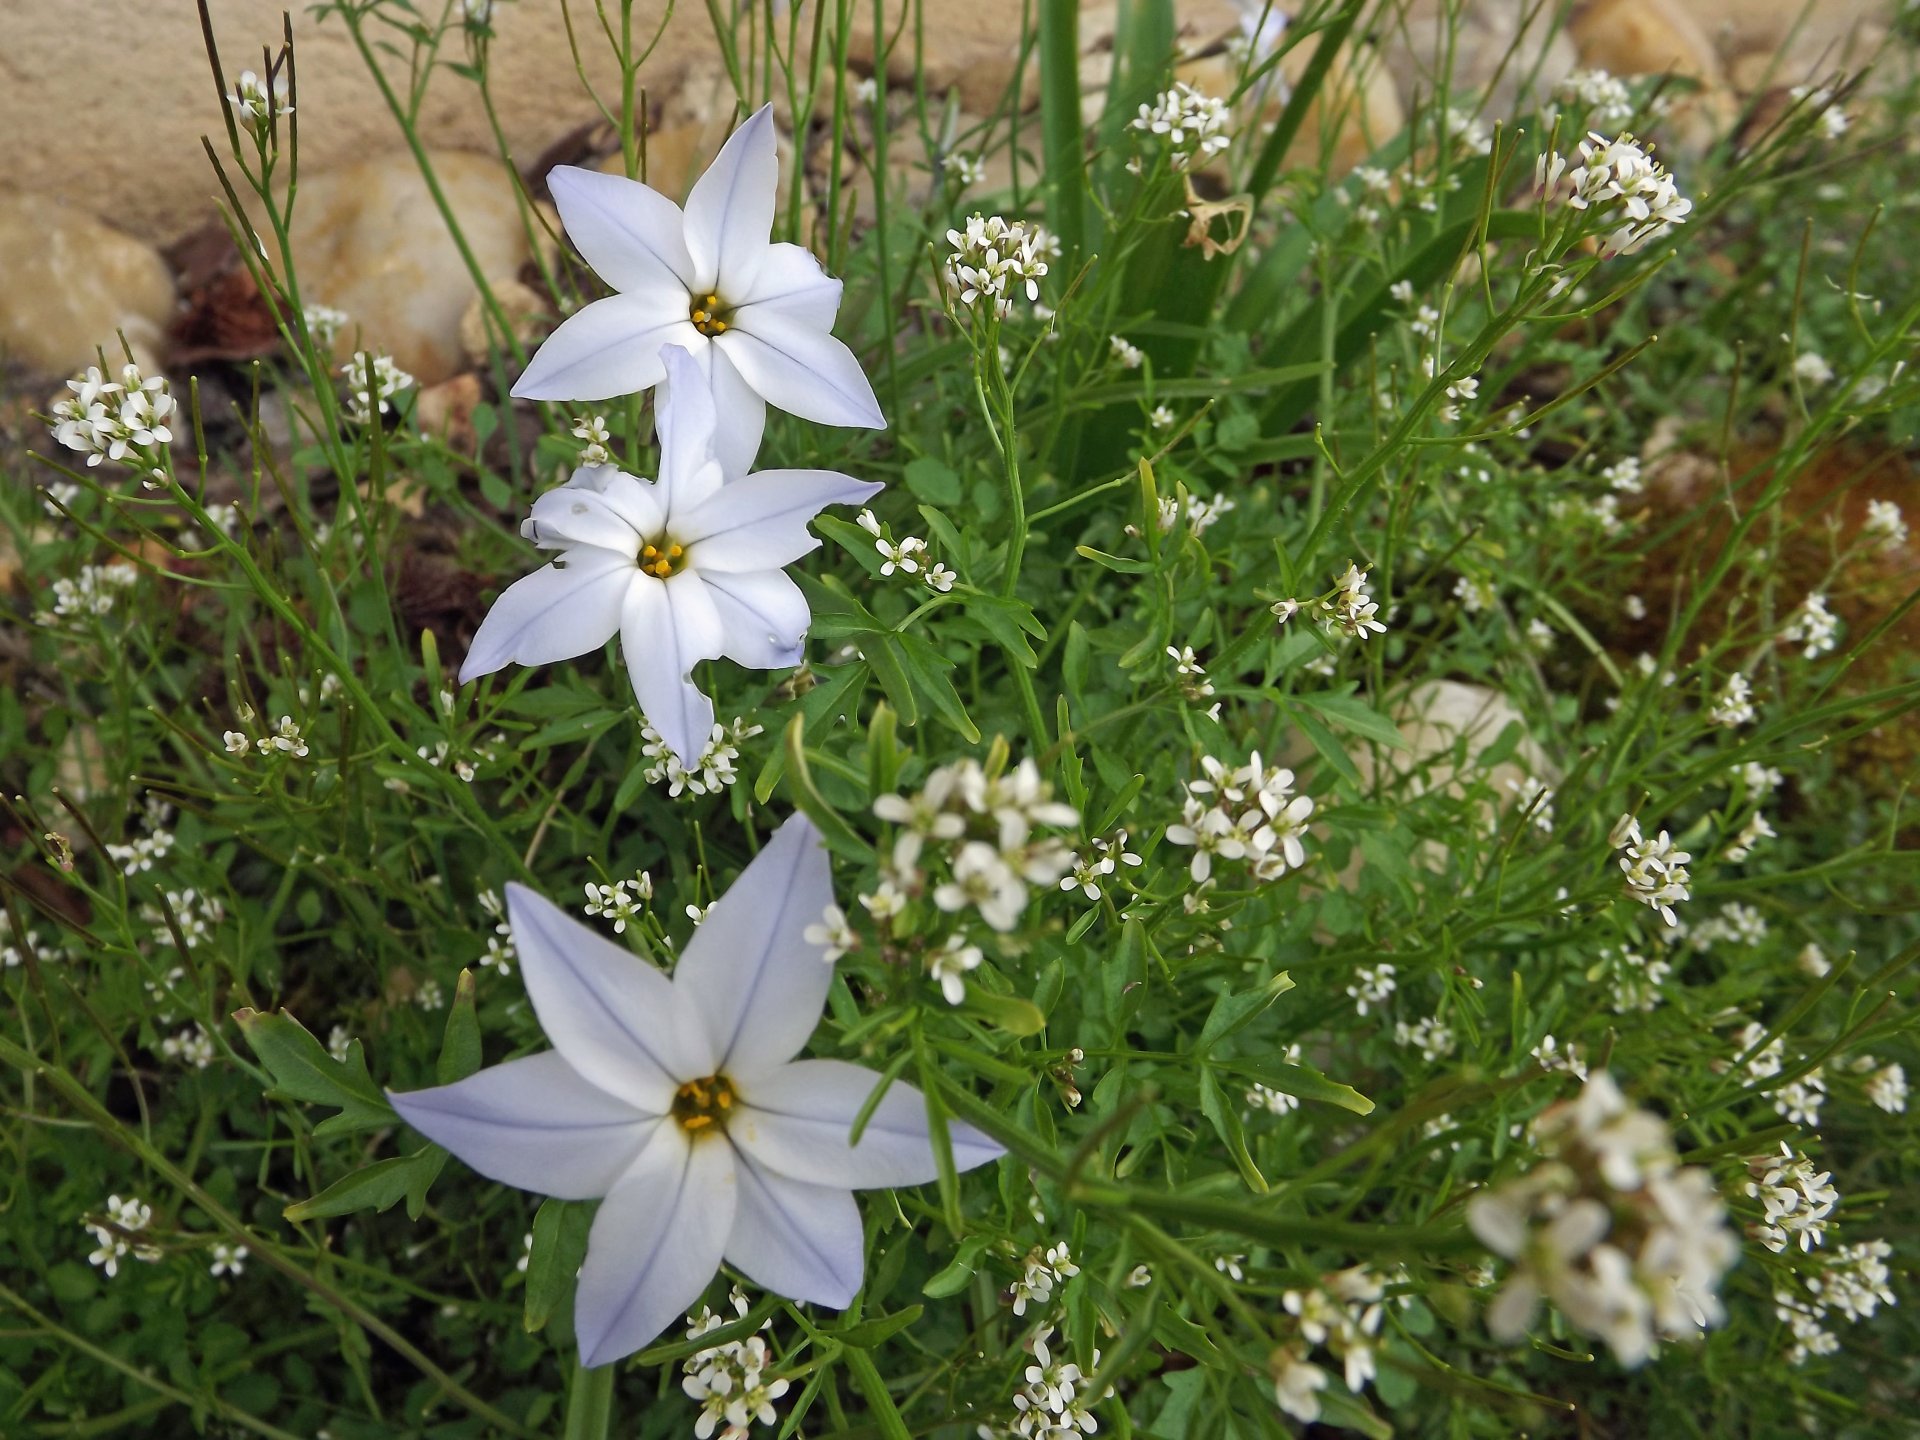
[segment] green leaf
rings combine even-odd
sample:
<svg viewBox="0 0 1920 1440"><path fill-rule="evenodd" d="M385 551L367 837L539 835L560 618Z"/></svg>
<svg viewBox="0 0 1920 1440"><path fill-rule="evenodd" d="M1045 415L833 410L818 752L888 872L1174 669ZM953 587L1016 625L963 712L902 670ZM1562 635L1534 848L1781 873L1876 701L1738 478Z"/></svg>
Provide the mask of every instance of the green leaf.
<svg viewBox="0 0 1920 1440"><path fill-rule="evenodd" d="M1246 1184L1257 1193L1267 1193L1267 1183L1248 1152L1237 1104L1223 1093L1210 1066L1203 1063L1199 1068L1199 1098L1202 1111L1220 1137Z"/></svg>
<svg viewBox="0 0 1920 1440"><path fill-rule="evenodd" d="M827 1332L835 1339L848 1346L870 1349L917 1321L924 1312L924 1305L912 1304L897 1312L863 1321L841 1330Z"/></svg>
<svg viewBox="0 0 1920 1440"><path fill-rule="evenodd" d="M268 1016L247 1008L234 1013L234 1018L257 1057L272 1075L275 1083L266 1096L335 1107L341 1112L319 1123L314 1134L324 1136L381 1127L395 1123L398 1117L368 1073L360 1040L350 1040L345 1061L338 1061L285 1009Z"/></svg>
<svg viewBox="0 0 1920 1440"><path fill-rule="evenodd" d="M1280 972L1266 982L1252 989L1236 993L1223 993L1216 1001L1203 1027L1195 1048L1197 1053L1204 1054L1222 1039L1243 1027L1272 1004L1280 995L1295 987L1288 972Z"/></svg>
<svg viewBox="0 0 1920 1440"><path fill-rule="evenodd" d="M966 1289L989 1242L986 1236L972 1236L960 1245L953 1260L925 1282L921 1292L930 1299L942 1299L960 1293Z"/></svg>
<svg viewBox="0 0 1920 1440"><path fill-rule="evenodd" d="M978 986L969 985L960 1009L964 1012L975 1014L1006 1033L1021 1037L1036 1035L1046 1027L1045 1013L1031 1001L1019 997L994 994Z"/></svg>
<svg viewBox="0 0 1920 1440"><path fill-rule="evenodd" d="M934 649L931 644L917 634L899 634L898 639L906 665L915 685L931 702L941 717L971 744L979 744L982 735L969 715L951 679L954 662Z"/></svg>
<svg viewBox="0 0 1920 1440"><path fill-rule="evenodd" d="M860 646L862 653L903 723L910 727L917 726L920 719L919 701L908 668L901 638L889 632L876 632L861 636Z"/></svg>
<svg viewBox="0 0 1920 1440"><path fill-rule="evenodd" d="M1029 607L1019 601L978 591L969 591L963 602L967 615L981 625L1000 645L1004 651L1029 670L1038 666L1038 656L1027 639L1029 634L1045 643L1046 634Z"/></svg>
<svg viewBox="0 0 1920 1440"><path fill-rule="evenodd" d="M549 1198L536 1211L526 1273L524 1327L529 1334L543 1329L563 1301L584 1259L594 1206L591 1202L571 1201Z"/></svg>
<svg viewBox="0 0 1920 1440"><path fill-rule="evenodd" d="M1300 707L1295 707L1291 716L1292 721L1312 745L1316 752L1341 776L1357 787L1362 785L1361 776L1351 757L1339 741L1317 716Z"/></svg>
<svg viewBox="0 0 1920 1440"><path fill-rule="evenodd" d="M1086 545L1075 546L1076 553L1082 557L1091 560L1107 569L1118 573L1136 575L1153 573L1157 567L1153 562L1136 560L1110 554Z"/></svg>
<svg viewBox="0 0 1920 1440"><path fill-rule="evenodd" d="M346 1176L309 1199L286 1207L283 1215L292 1222L326 1218L367 1210L384 1211L404 1198L409 1200L409 1212L418 1217L417 1199L423 1201L425 1190L444 1164L448 1153L436 1145L429 1145L409 1155L378 1161Z"/></svg>
<svg viewBox="0 0 1920 1440"><path fill-rule="evenodd" d="M961 477L948 466L936 458L929 456L922 456L911 461L904 467L903 478L908 488L920 499L937 506L957 506L964 496Z"/></svg>
<svg viewBox="0 0 1920 1440"><path fill-rule="evenodd" d="M828 847L849 858L864 863L872 861L872 850L830 804L821 796L812 779L804 746L805 723L802 715L795 715L787 727L784 748L787 762L783 777L794 802L818 827Z"/></svg>
<svg viewBox="0 0 1920 1440"><path fill-rule="evenodd" d="M1349 732L1393 749L1409 749L1409 744L1394 723L1351 694L1297 694L1287 697L1291 705L1310 707Z"/></svg>
<svg viewBox="0 0 1920 1440"><path fill-rule="evenodd" d="M1349 1086L1330 1079L1319 1072L1302 1066L1280 1062L1255 1061L1235 1058L1215 1062L1223 1069L1241 1078L1302 1099L1329 1103L1360 1115L1371 1114L1375 1103Z"/></svg>
<svg viewBox="0 0 1920 1440"><path fill-rule="evenodd" d="M443 1085L451 1084L468 1077L480 1068L482 1059L481 1038L475 1008L475 980L470 970L463 968L459 975L443 1038L443 1042L436 1068L437 1080Z"/></svg>

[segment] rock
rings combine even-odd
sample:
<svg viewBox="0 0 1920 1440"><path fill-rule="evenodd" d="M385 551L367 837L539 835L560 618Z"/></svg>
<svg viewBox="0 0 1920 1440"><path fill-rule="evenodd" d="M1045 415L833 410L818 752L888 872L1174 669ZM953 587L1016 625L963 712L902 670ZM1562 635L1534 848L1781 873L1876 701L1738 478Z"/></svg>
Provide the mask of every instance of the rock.
<svg viewBox="0 0 1920 1440"><path fill-rule="evenodd" d="M1449 92L1476 101L1483 91L1487 97L1481 116L1489 122L1509 118L1550 93L1580 62L1573 41L1557 22L1555 7L1532 0L1478 0L1463 8L1444 0L1410 0L1378 39L1381 52L1395 80L1399 99L1405 107L1437 92L1451 53L1453 69Z"/></svg>
<svg viewBox="0 0 1920 1440"><path fill-rule="evenodd" d="M544 320L550 309L547 299L515 277L490 280L489 287L501 312L518 340L531 352L547 330ZM497 327L481 296L476 293L470 299L460 321L459 334L462 351L468 364L483 369L488 366L497 343Z"/></svg>
<svg viewBox="0 0 1920 1440"><path fill-rule="evenodd" d="M464 373L432 386L422 388L417 396L414 420L423 434L440 438L457 453L469 454L473 449L476 440L471 417L483 398L483 388L479 374ZM417 517L421 510L416 505L407 512ZM389 499L396 498L390 490Z"/></svg>
<svg viewBox="0 0 1920 1440"><path fill-rule="evenodd" d="M294 214L293 255L303 301L344 310L350 319L335 343L336 356L343 361L354 351L356 327L363 347L387 353L422 385L433 384L465 368L460 323L477 288L410 154L401 152L374 157L327 173L303 177ZM530 251L511 180L497 159L471 152L430 152L434 170L482 276L514 276Z"/></svg>
<svg viewBox="0 0 1920 1440"><path fill-rule="evenodd" d="M1728 64L1745 55L1781 59L1771 83L1790 85L1814 76L1828 76L1837 70L1861 67L1880 50L1893 7L1887 0L1791 0L1686 0L1686 13Z"/></svg>
<svg viewBox="0 0 1920 1440"><path fill-rule="evenodd" d="M1583 65L1623 76L1674 73L1713 88L1724 87L1725 75L1716 50L1705 28L1695 19L1690 6L1675 0L1590 0L1570 18L1569 29Z"/></svg>
<svg viewBox="0 0 1920 1440"><path fill-rule="evenodd" d="M79 211L44 198L5 194L0 200L0 349L1 353L43 374L68 375L98 362L96 351L105 350L110 365L122 359L119 334L123 332L144 372L159 371L163 336L176 302L172 276L159 253L149 245Z"/></svg>

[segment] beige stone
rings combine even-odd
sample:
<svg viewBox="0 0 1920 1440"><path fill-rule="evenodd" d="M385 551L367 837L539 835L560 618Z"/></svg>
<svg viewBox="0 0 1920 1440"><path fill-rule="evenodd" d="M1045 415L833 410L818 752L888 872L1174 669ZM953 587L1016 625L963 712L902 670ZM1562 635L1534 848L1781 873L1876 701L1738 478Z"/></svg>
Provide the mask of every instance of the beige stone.
<svg viewBox="0 0 1920 1440"><path fill-rule="evenodd" d="M494 301L518 340L530 350L544 335L550 304L543 295L513 276L491 280L488 287ZM498 329L491 309L480 294L474 293L469 299L459 325L460 346L465 362L476 369L485 368L490 362L498 341Z"/></svg>
<svg viewBox="0 0 1920 1440"><path fill-rule="evenodd" d="M1683 0L1589 0L1572 14L1569 27L1583 64L1624 76L1672 73L1716 87L1724 84L1723 66L1707 31Z"/></svg>
<svg viewBox="0 0 1920 1440"><path fill-rule="evenodd" d="M477 288L412 156L404 151L384 154L332 171L302 177L294 212L293 261L303 300L344 310L350 319L335 345L342 359L352 352L356 328L363 346L385 352L423 385L434 383L465 367L460 323ZM512 182L496 157L440 150L428 158L482 276L512 277L528 254L528 239L515 201Z"/></svg>
<svg viewBox="0 0 1920 1440"><path fill-rule="evenodd" d="M1684 0L1688 14L1724 58L1781 53L1782 69L1774 78L1776 83L1794 83L1810 74L1824 75L1843 68L1857 68L1872 58L1884 41L1895 7L1886 0Z"/></svg>
<svg viewBox="0 0 1920 1440"><path fill-rule="evenodd" d="M40 373L67 374L96 362L96 352L104 350L110 362L120 359L119 335L123 333L143 369L157 369L176 297L171 273L153 247L76 210L38 196L0 194L0 353Z"/></svg>

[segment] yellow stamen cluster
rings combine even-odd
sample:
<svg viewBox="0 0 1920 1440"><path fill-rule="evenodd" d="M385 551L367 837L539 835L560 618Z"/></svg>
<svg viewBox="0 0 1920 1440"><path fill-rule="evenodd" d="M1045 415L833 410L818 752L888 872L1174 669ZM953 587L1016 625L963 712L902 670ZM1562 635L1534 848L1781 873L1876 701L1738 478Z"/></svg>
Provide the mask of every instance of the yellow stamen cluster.
<svg viewBox="0 0 1920 1440"><path fill-rule="evenodd" d="M692 1138L722 1131L736 1098L731 1082L725 1076L715 1075L685 1083L676 1091L670 1107L671 1115Z"/></svg>
<svg viewBox="0 0 1920 1440"><path fill-rule="evenodd" d="M725 333L729 326L722 312L730 313L729 308L724 306L717 294L710 293L694 300L690 312L690 319L696 330L703 335L713 337Z"/></svg>
<svg viewBox="0 0 1920 1440"><path fill-rule="evenodd" d="M641 548L638 563L642 571L658 578L665 579L676 573L682 561L684 551L682 546L663 539L661 545L647 544Z"/></svg>

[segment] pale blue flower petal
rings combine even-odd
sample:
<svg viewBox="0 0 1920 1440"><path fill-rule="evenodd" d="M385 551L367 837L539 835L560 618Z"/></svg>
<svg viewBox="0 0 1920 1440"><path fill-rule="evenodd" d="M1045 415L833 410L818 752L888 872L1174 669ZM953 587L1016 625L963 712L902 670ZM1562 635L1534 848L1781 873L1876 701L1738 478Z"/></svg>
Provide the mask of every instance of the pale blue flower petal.
<svg viewBox="0 0 1920 1440"><path fill-rule="evenodd" d="M827 470L768 470L733 481L690 512L675 516L674 532L703 571L737 572L778 569L812 550L820 543L806 526L826 505L862 503L885 487L879 482L867 482Z"/></svg>
<svg viewBox="0 0 1920 1440"><path fill-rule="evenodd" d="M712 703L695 685L690 673L697 662L719 657L725 649L725 628L701 576L690 567L667 581L643 576L628 592L621 627L623 657L642 713L685 767L695 768L715 721Z"/></svg>
<svg viewBox="0 0 1920 1440"><path fill-rule="evenodd" d="M638 1351L680 1321L716 1272L735 1219L737 1193L734 1150L716 1135L691 1145L677 1124L661 1124L630 1170L613 1185L593 1222L576 1298L575 1328L584 1366L606 1365Z"/></svg>
<svg viewBox="0 0 1920 1440"><path fill-rule="evenodd" d="M738 304L736 296L751 292L769 245L776 198L778 163L771 105L764 105L729 138L707 170L693 186L685 207L685 241L692 258L696 291L717 289L724 304Z"/></svg>
<svg viewBox="0 0 1920 1440"><path fill-rule="evenodd" d="M614 289L625 293L655 291L670 294L680 314L687 314L694 271L683 234L684 220L680 207L647 185L624 177L571 166L557 166L548 173L549 187L569 239L594 271Z"/></svg>
<svg viewBox="0 0 1920 1440"><path fill-rule="evenodd" d="M711 342L703 341L695 355L678 345L664 347L661 358L666 378L655 397L655 422L661 451L660 482L670 495L669 509L674 518L697 505L717 488L720 478L703 473L716 463L715 440L718 422L709 371L713 350Z"/></svg>
<svg viewBox="0 0 1920 1440"><path fill-rule="evenodd" d="M695 932L675 972L674 984L701 1016L722 1069L739 1084L781 1066L801 1049L818 1023L834 968L822 959L823 947L805 940L804 929L817 923L833 898L828 858L818 832L804 815L795 814L779 828Z"/></svg>
<svg viewBox="0 0 1920 1440"><path fill-rule="evenodd" d="M559 326L540 347L511 391L513 397L540 400L594 401L635 393L657 384L665 373L659 354L663 345L706 343L684 312L674 314L663 308L657 297L639 294L617 294L590 303Z"/></svg>
<svg viewBox="0 0 1920 1440"><path fill-rule="evenodd" d="M725 480L732 481L745 476L752 468L764 436L767 401L747 383L736 365L717 347L709 344L712 391L717 413L727 418L716 435L716 452Z"/></svg>
<svg viewBox="0 0 1920 1440"><path fill-rule="evenodd" d="M770 1172L743 1153L736 1153L738 1206L724 1258L758 1287L790 1299L844 1309L860 1289L864 1265L864 1234L858 1207L848 1189L797 1182Z"/></svg>
<svg viewBox="0 0 1920 1440"><path fill-rule="evenodd" d="M739 1107L729 1123L729 1137L742 1152L776 1173L808 1183L860 1189L925 1183L937 1177L923 1095L913 1087L895 1080L870 1117L857 1146L847 1144L853 1121L881 1080L877 1073L839 1060L809 1058L760 1074L738 1086ZM998 1158L1004 1150L971 1126L949 1118L948 1129L956 1168L963 1172Z"/></svg>
<svg viewBox="0 0 1920 1440"><path fill-rule="evenodd" d="M592 546L578 546L562 558L517 581L499 596L478 629L459 673L461 684L495 671L509 663L538 664L577 657L603 646L619 629L629 585L637 575L632 556Z"/></svg>
<svg viewBox="0 0 1920 1440"><path fill-rule="evenodd" d="M819 423L868 428L885 428L886 421L860 362L843 342L799 315L765 305L737 314L735 326L712 342L732 361L748 384L774 407Z"/></svg>
<svg viewBox="0 0 1920 1440"><path fill-rule="evenodd" d="M843 281L828 275L817 258L802 246L782 242L772 245L763 260L752 290L735 298L736 318L747 309L762 306L787 312L819 331L831 331L842 295Z"/></svg>
<svg viewBox="0 0 1920 1440"><path fill-rule="evenodd" d="M665 1114L680 1083L714 1073L714 1053L700 1024L677 989L665 976L629 951L605 939L526 887L510 883L506 888L510 922L529 996L548 1038L572 1068L593 1085L651 1114Z"/></svg>
<svg viewBox="0 0 1920 1440"><path fill-rule="evenodd" d="M591 485L570 483L541 494L533 503L528 521L522 525L522 534L544 548L590 546L626 555L631 564L643 542L662 533L664 517L648 486L616 471L611 477L594 476L600 483ZM597 466L583 468L603 472L613 467Z"/></svg>
<svg viewBox="0 0 1920 1440"><path fill-rule="evenodd" d="M739 573L702 573L726 632L725 657L747 668L782 669L801 663L804 637L811 618L808 603L796 583L781 570Z"/></svg>
<svg viewBox="0 0 1920 1440"><path fill-rule="evenodd" d="M600 1090L579 1075L556 1050L493 1065L453 1084L407 1093L388 1093L394 1108L409 1125L483 1175L512 1187L569 1200L601 1198L631 1165L661 1119Z"/></svg>

